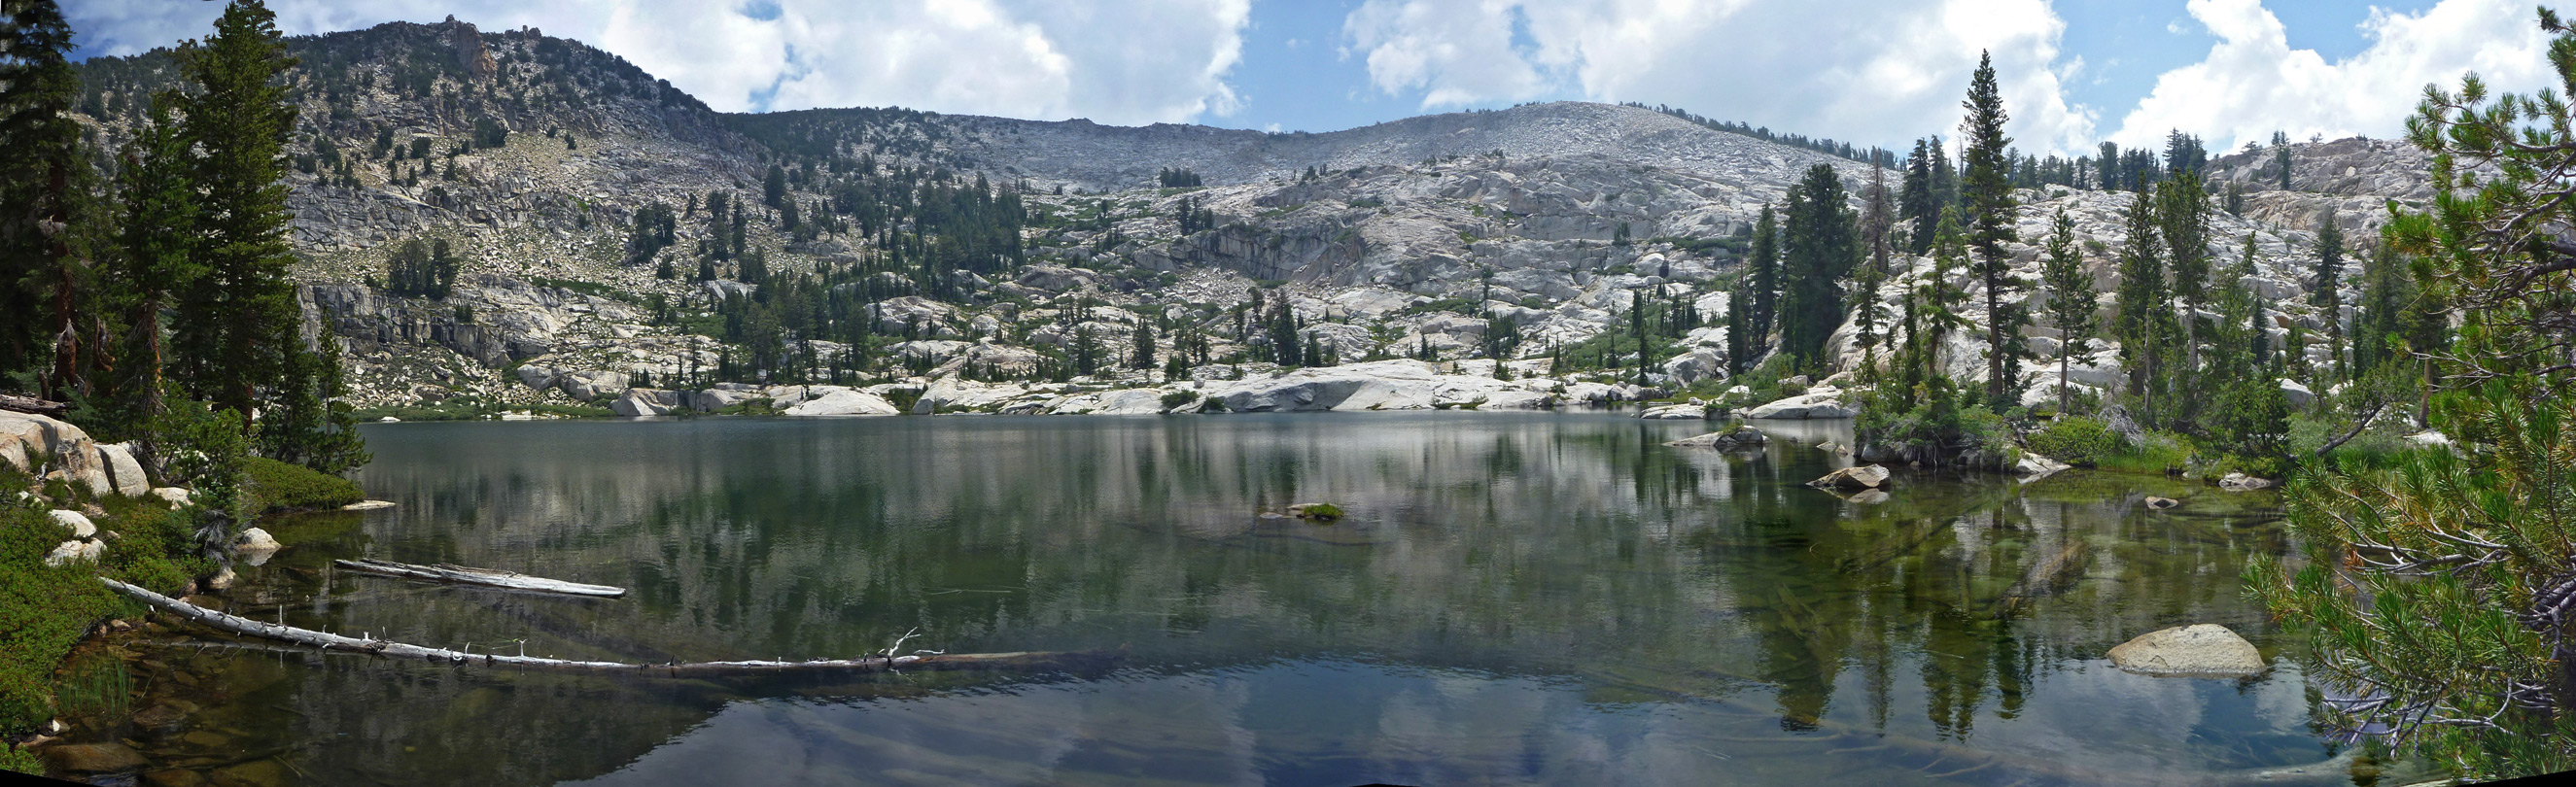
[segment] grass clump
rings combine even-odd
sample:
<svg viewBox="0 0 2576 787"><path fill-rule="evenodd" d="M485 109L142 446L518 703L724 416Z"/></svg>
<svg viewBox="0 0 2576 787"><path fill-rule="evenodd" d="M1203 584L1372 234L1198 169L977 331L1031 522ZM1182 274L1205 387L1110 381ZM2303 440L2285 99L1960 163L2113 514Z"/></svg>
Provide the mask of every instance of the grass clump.
<svg viewBox="0 0 2576 787"><path fill-rule="evenodd" d="M353 482L296 465L260 457L248 457L244 462L246 509L256 515L267 511L336 508L363 500L363 491Z"/></svg>

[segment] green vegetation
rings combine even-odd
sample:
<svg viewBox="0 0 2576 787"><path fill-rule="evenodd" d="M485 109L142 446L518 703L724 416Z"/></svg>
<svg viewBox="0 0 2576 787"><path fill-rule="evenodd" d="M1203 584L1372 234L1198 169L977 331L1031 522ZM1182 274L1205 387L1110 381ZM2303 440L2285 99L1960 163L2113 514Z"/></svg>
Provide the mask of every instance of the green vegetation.
<svg viewBox="0 0 2576 787"><path fill-rule="evenodd" d="M244 509L256 515L270 512L337 508L363 500L363 493L356 484L338 476L322 474L301 466L259 457L251 457L244 462Z"/></svg>
<svg viewBox="0 0 2576 787"><path fill-rule="evenodd" d="M2124 451L2124 441L2100 419L2085 417L2067 417L2058 419L2027 436L2027 441L2031 449L2040 454L2076 467L2094 467Z"/></svg>
<svg viewBox="0 0 2576 787"><path fill-rule="evenodd" d="M2576 581L2567 570L2576 557L2576 435L2576 366L2564 363L2576 312L2565 294L2576 281L2576 247L2521 228L2559 226L2576 219L2576 188L2554 174L2576 141L2576 111L2556 95L2492 97L2474 74L2454 93L2430 87L2408 129L2410 141L2433 154L2432 186L2447 195L2426 212L2396 215L2383 236L2396 252L2413 256L2420 314L2459 321L2456 342L2423 344L2406 328L2362 338L2399 352L2367 354L2382 368L2358 380L2341 410L2365 420L2427 382L2436 388L2426 420L2453 443L2359 460L2337 450L2353 437L2324 442L2314 455L2327 457L2289 487L2289 521L2308 551L2300 565L2266 560L2247 567L2246 584L2286 625L2307 635L2309 674L2331 682L2352 699L2324 706L2329 721L2441 761L2473 780L2576 770L2576 640ZM2560 82L2576 79L2576 33L2545 7L2538 12ZM2337 245L2321 247L2318 271L2338 277ZM2387 361L2395 358L2421 359L2426 373Z"/></svg>

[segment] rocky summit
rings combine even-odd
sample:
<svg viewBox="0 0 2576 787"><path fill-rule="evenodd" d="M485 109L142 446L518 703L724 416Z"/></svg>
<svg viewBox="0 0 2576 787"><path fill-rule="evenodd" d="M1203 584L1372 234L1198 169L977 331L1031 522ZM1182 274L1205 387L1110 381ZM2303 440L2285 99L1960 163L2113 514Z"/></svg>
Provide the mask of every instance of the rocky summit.
<svg viewBox="0 0 2576 787"><path fill-rule="evenodd" d="M1571 102L1426 116L1331 133L1272 133L1165 124L1134 128L869 108L724 115L613 55L532 29L489 32L452 20L292 39L297 110L289 182L301 301L313 332L346 348L356 404L386 412L499 412L552 406L575 412L1094 413L1534 407L1656 398L1727 374L1726 306L1755 216L1812 166L1831 165L1855 196L1872 180L1871 164L1739 134L1648 108ZM2254 238L2256 290L2281 347L2300 326L2315 357L2327 352L2305 267L2318 217L2332 207L2351 233L2385 223L2387 205L2428 201L2422 157L2396 142L2355 139L2294 145L2291 188L2278 188L2263 153L2212 160L2212 187L2237 189L2242 207L2214 216L2209 243L2223 263ZM2022 190L2016 272L2033 279L2051 215L2069 212L2097 281L2109 282L2129 194L2058 187ZM113 149L144 120L146 97L175 79L168 51L83 62L83 124ZM1647 371L1583 376L1551 363L1624 326L1639 297L1688 309L1703 321ZM2090 340L2066 375L2078 386L2107 387L2118 373L2116 346ZM1983 379L1983 332L1956 331L1941 352L1953 377ZM439 285L426 292L394 266L413 240L438 248ZM1010 214L1002 237L960 231L954 211ZM1849 319L1830 343L1832 372L1862 362ZM1931 271L1930 260L1898 258L1890 298ZM821 314L804 333L759 323L778 314ZM2053 364L2028 380L2028 401L2055 396ZM1810 418L1849 415L1838 400L1787 407ZM1291 343L1304 347L1297 364L1253 361ZM1982 292L1962 274L1972 321L1984 322ZM2034 327L2032 348L2052 356L2057 337ZM1285 332L1268 330L1264 314L1285 302ZM763 318L727 304L764 301ZM806 275L811 295L781 281Z"/></svg>

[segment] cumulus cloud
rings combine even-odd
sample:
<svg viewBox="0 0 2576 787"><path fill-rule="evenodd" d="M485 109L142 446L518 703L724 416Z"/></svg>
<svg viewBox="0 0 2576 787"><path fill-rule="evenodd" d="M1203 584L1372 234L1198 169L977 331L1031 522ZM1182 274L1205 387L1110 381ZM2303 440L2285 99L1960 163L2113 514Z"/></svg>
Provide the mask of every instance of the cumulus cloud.
<svg viewBox="0 0 2576 787"><path fill-rule="evenodd" d="M724 111L875 105L1046 119L1080 116L1122 125L1228 116L1242 104L1230 80L1249 19L1249 0L874 0L854 3L825 0L754 0L738 3L686 3L637 0L387 0L362 4L313 0L274 0L280 29L292 35L353 29L393 20L436 22L451 14L489 30L532 26L616 53ZM85 54L124 55L203 35L221 9L216 4L142 0L97 0L67 7Z"/></svg>
<svg viewBox="0 0 2576 787"><path fill-rule="evenodd" d="M2216 150L2266 138L2275 130L2287 130L2293 138L2399 134L2428 83L2455 90L2464 72L2478 72L2494 90L2530 91L2547 85L2551 75L2544 56L2547 45L2528 3L2517 0L2446 0L2418 14L2398 14L2375 8L2362 27L2371 44L2353 57L2331 64L2313 50L2290 49L2283 24L2257 0L2190 0L2187 12L2218 39L2203 61L2164 73L2148 96L2124 117L2111 139L2122 144L2158 145L2170 128L2205 136Z"/></svg>
<svg viewBox="0 0 2576 787"><path fill-rule="evenodd" d="M1953 135L1961 113L1959 105L1980 50L1991 50L2012 119L2008 128L2024 150L2076 150L2089 144L2095 113L2066 101L2062 80L2072 75L2081 60L2060 57L2065 23L2044 0L1866 0L1838 5L1828 14L1797 0L1549 0L1370 0L1347 17L1344 34L1352 51L1364 57L1375 88L1392 96L1419 94L1426 109L1562 95L1673 104L1704 114L1818 135L1849 136L1890 144L1926 134Z"/></svg>

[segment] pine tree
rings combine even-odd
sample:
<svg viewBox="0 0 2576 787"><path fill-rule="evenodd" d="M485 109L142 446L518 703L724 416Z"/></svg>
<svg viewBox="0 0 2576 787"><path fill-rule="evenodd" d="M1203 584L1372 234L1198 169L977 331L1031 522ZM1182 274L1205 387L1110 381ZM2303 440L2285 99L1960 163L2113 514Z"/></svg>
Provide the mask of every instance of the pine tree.
<svg viewBox="0 0 2576 787"><path fill-rule="evenodd" d="M2171 292L2182 304L2181 320L2183 360L2173 373L2187 378L2198 375L2202 369L2200 341L2202 319L2198 319L2208 299L2211 259L2208 250L2208 197L2197 174L2186 170L2158 184L2156 191L2158 235L2164 243L2166 266L2171 278ZM2176 385L2172 409L2185 421L2198 416L2205 386Z"/></svg>
<svg viewBox="0 0 2576 787"><path fill-rule="evenodd" d="M1781 322L1782 350L1809 365L1821 367L1827 341L1844 317L1841 284L1861 255L1856 214L1846 206L1848 200L1837 173L1830 165L1816 164L1789 192L1786 209L1782 270Z"/></svg>
<svg viewBox="0 0 2576 787"><path fill-rule="evenodd" d="M2048 296L2048 311L2051 323L2060 333L2057 356L2059 369L2058 412L2066 413L2068 405L2068 374L2075 351L2089 336L2097 303L2092 277L2084 271L2082 254L2075 237L2073 220L2062 206L2055 214L2050 235L2045 243L2041 279Z"/></svg>
<svg viewBox="0 0 2576 787"><path fill-rule="evenodd" d="M287 274L293 259L285 237L287 189L282 181L283 148L297 111L287 100L283 74L297 62L286 54L271 11L255 0L235 0L217 19L213 36L180 48L181 71L198 89L185 103L184 135L197 151L195 180L200 196L195 256L206 268L183 297L174 330L181 379L191 392L248 421L263 388L275 386L288 375L291 356L297 351L300 315Z"/></svg>
<svg viewBox="0 0 2576 787"><path fill-rule="evenodd" d="M2008 401L2020 361L2005 338L2007 332L2016 330L2002 305L2026 284L2012 274L2011 260L2002 246L2018 239L2015 228L2017 204L2013 198L2006 154L2010 140L2003 131L2007 118L1989 55L1982 55L1963 106L1969 113L1960 127L1967 142L1963 193L1968 219L1969 241L1976 251L1974 272L1984 286L1987 315L1988 372L1987 397L1994 404Z"/></svg>
<svg viewBox="0 0 2576 787"><path fill-rule="evenodd" d="M1780 284L1780 235L1774 207L1766 202L1757 220L1747 275L1751 288L1747 340L1748 351L1757 357L1770 349L1769 338L1774 327Z"/></svg>
<svg viewBox="0 0 2576 787"><path fill-rule="evenodd" d="M2143 411L2154 426L2164 425L2157 417L2157 390L2164 382L2160 365L2173 317L2153 201L2145 195L2132 196L2124 221L2127 237L2118 259L2121 280L2116 293L2117 311L2114 332L2121 344L2121 357L2129 379L2128 394L2141 400Z"/></svg>
<svg viewBox="0 0 2576 787"><path fill-rule="evenodd" d="M81 293L89 287L89 272L73 249L76 235L85 231L90 217L75 215L82 202L78 184L90 170L81 159L81 128L69 118L81 86L68 60L73 35L57 4L49 0L23 0L6 4L7 18L0 25L0 335L0 372L50 364L43 376L48 395L61 398L79 387L81 343L85 331L80 330Z"/></svg>
<svg viewBox="0 0 2576 787"><path fill-rule="evenodd" d="M769 167L764 176L763 183L764 204L774 209L781 209L784 205L788 189L785 170L776 163Z"/></svg>
<svg viewBox="0 0 2576 787"><path fill-rule="evenodd" d="M1151 322L1141 318L1134 320L1134 328L1132 332L1132 350L1130 358L1130 367L1134 369L1147 370L1154 368L1155 341Z"/></svg>
<svg viewBox="0 0 2576 787"><path fill-rule="evenodd" d="M2332 372L2337 380L2346 379L2345 355L2341 287L2343 275L2343 236L2334 210L2330 205L2320 218L2315 238L2312 301L2319 309L2328 334L2328 346L2332 355Z"/></svg>
<svg viewBox="0 0 2576 787"><path fill-rule="evenodd" d="M1886 167L1872 167L1872 183L1863 194L1864 208L1861 221L1862 241L1869 257L1855 275L1857 307L1855 318L1858 329L1858 341L1863 351L1863 375L1875 375L1877 346L1883 334L1884 307L1880 302L1880 287L1888 273L1892 250L1890 238L1893 231L1889 192L1885 182Z"/></svg>
<svg viewBox="0 0 2576 787"><path fill-rule="evenodd" d="M2274 159L2273 167L2277 180L2279 189L2286 191L2291 190L2292 155L2291 142L2286 131L2276 131L2271 140Z"/></svg>
<svg viewBox="0 0 2576 787"><path fill-rule="evenodd" d="M1899 217L1909 222L1910 232L1907 246L1911 255L1918 256L1928 254L1934 241L1940 206L1934 187L1931 143L1926 140L1917 140L1902 181Z"/></svg>
<svg viewBox="0 0 2576 787"><path fill-rule="evenodd" d="M188 230L198 224L186 141L170 113L177 96L166 93L153 97L146 118L123 153L118 186L123 208L120 247L110 286L114 299L121 303L126 330L111 388L98 398L111 413L101 436L111 440L126 436L145 437L144 430L160 414L165 387L162 313L174 305L178 293L186 292L200 271L189 255L194 240Z"/></svg>

